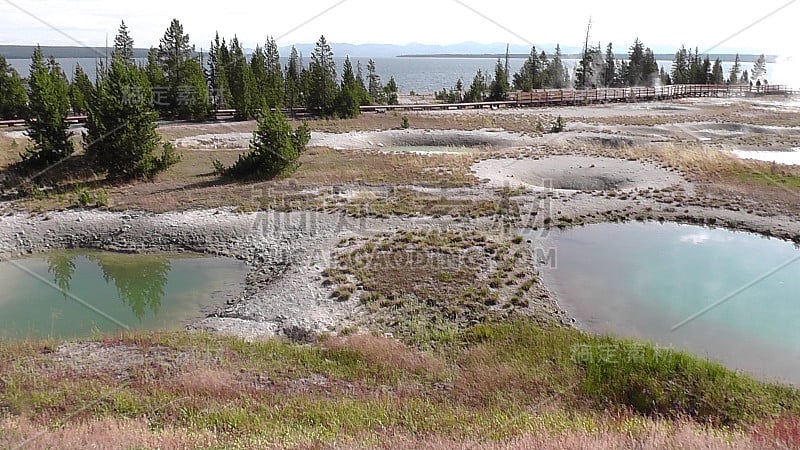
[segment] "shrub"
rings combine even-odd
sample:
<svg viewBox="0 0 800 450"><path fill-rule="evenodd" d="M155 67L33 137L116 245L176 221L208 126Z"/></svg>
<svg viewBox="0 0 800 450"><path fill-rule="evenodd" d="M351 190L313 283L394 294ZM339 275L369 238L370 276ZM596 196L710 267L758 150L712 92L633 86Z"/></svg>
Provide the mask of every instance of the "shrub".
<svg viewBox="0 0 800 450"><path fill-rule="evenodd" d="M552 125L551 129L551 133L559 133L564 131L565 130L566 122L560 115Z"/></svg>
<svg viewBox="0 0 800 450"><path fill-rule="evenodd" d="M401 128L404 129L408 129L410 126L410 124L408 116L404 115L403 114L401 121Z"/></svg>
<svg viewBox="0 0 800 450"><path fill-rule="evenodd" d="M273 112L264 107L258 117L258 126L250 142L250 149L248 153L239 157L238 161L230 168L229 173L235 176L253 176L270 178L284 172L291 171L297 168L300 155L310 140L311 135L310 128L304 123L293 131L283 115L279 112Z"/></svg>

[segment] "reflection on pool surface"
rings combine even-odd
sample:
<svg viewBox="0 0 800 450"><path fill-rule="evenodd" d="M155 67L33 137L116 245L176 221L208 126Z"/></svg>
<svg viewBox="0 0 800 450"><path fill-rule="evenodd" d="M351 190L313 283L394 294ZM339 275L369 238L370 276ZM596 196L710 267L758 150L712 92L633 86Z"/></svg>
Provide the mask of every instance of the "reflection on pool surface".
<svg viewBox="0 0 800 450"><path fill-rule="evenodd" d="M240 291L247 271L246 264L233 259L190 255L130 255L92 251L56 251L39 256L0 263L0 338L51 337L66 338L87 336L95 332L113 333L129 329L177 329L202 316L201 309L223 301L225 297Z"/></svg>
<svg viewBox="0 0 800 450"><path fill-rule="evenodd" d="M545 269L543 275L564 309L584 327L592 331L649 340L660 345L673 346L767 378L776 378L800 384L800 251L791 243L747 233L685 225L649 223L600 224L553 232L546 240L536 243L556 249L556 268Z"/></svg>

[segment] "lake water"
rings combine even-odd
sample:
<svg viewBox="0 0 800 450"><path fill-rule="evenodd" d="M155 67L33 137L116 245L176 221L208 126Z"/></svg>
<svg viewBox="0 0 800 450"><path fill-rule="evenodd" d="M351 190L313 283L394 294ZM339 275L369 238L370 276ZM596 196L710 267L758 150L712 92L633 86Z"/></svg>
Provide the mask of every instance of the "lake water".
<svg viewBox="0 0 800 450"><path fill-rule="evenodd" d="M64 338L86 337L96 332L111 334L129 329L180 329L188 323L204 316L204 311L240 292L248 269L244 263L232 259L183 254L153 255L130 255L91 251L58 251L39 256L0 263L0 338L8 339L45 337Z"/></svg>
<svg viewBox="0 0 800 450"><path fill-rule="evenodd" d="M484 58L383 58L374 58L377 70L384 84L389 80L390 76L394 76L401 93L408 93L412 91L419 93L429 93L454 86L459 77L467 88L478 69L493 75L496 59ZM94 80L97 59L72 59L66 58L58 60L65 72L71 77L75 67L79 63L89 76ZM7 61L23 76L27 76L29 72L30 59L11 59ZM508 64L512 73L517 73L526 60L521 58L511 58ZM565 59L564 62L570 72L575 68L577 60ZM365 74L368 58L355 58L351 61L355 67L359 59L362 63ZM669 71L673 61L658 61L659 65ZM336 57L339 75L344 61L344 57ZM743 70L750 70L752 63L742 63ZM731 63L722 63L727 76ZM146 60L138 60L139 64L144 64ZM308 64L309 58L305 58L304 63ZM283 65L288 61L283 57ZM772 65L768 63L768 71ZM775 84L780 84L776 79Z"/></svg>
<svg viewBox="0 0 800 450"><path fill-rule="evenodd" d="M747 233L674 224L630 223L626 224L598 224L555 232L538 244L555 250L557 267L544 270L543 276L557 296L560 304L584 328L596 332L647 340L659 345L688 350L698 355L764 378L800 383L800 251L791 243Z"/></svg>

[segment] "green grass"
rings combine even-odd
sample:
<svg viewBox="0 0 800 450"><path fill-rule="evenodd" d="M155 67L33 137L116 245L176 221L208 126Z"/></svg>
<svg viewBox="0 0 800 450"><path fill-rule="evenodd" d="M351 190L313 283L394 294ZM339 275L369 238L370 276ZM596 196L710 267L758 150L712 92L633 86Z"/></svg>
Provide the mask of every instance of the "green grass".
<svg viewBox="0 0 800 450"><path fill-rule="evenodd" d="M158 370L149 357L124 380L115 380L111 374L82 372L79 368L64 369L63 363L54 362L52 345L0 343L0 417L22 417L43 424L76 423L90 419L145 420L152 429L173 429L212 434L221 446L260 443L291 445L342 442L382 430L413 435L433 435L456 439L503 440L528 433L602 430L606 427L637 428L642 420L689 420L721 430L748 430L751 425L765 425L780 417L797 415L800 402L798 392L788 387L762 383L690 355L614 338L590 336L574 329L557 327L544 328L531 320L483 324L447 333L429 332L433 351L419 352L389 339L366 336L323 339L319 344L303 345L276 340L251 343L203 334L172 333L130 336L102 341L106 347L125 346L183 355L182 363L171 370Z"/></svg>
<svg viewBox="0 0 800 450"><path fill-rule="evenodd" d="M800 175L776 173L776 174L761 172L738 173L736 178L740 181L745 183L768 187L774 187L794 189L800 190Z"/></svg>

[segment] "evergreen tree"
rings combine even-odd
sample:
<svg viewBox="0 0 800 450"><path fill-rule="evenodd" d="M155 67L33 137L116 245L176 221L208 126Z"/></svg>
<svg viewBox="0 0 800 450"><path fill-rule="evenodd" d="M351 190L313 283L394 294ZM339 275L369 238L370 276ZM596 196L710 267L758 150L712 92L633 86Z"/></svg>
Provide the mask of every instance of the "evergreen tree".
<svg viewBox="0 0 800 450"><path fill-rule="evenodd" d="M622 87L626 87L630 86L630 81L631 77L630 72L630 65L628 61L624 60L620 60L617 65L617 72L616 77L618 86Z"/></svg>
<svg viewBox="0 0 800 450"><path fill-rule="evenodd" d="M690 55L689 78L689 84L704 84L706 77L704 70L703 61L699 54L699 50L696 46L694 53Z"/></svg>
<svg viewBox="0 0 800 450"><path fill-rule="evenodd" d="M616 86L616 72L615 55L613 49L613 44L609 43L606 49L604 64L604 70L603 74L602 81L603 86L609 87Z"/></svg>
<svg viewBox="0 0 800 450"><path fill-rule="evenodd" d="M645 49L643 43L636 37L634 44L630 47L627 80L627 86L640 86L644 85L645 55Z"/></svg>
<svg viewBox="0 0 800 450"><path fill-rule="evenodd" d="M642 85L650 87L654 86L655 82L659 77L659 67L655 55L649 47L645 49L642 69Z"/></svg>
<svg viewBox="0 0 800 450"><path fill-rule="evenodd" d="M603 79L605 71L605 62L599 44L595 47L587 47L584 52L583 57L576 67L575 74L575 88L582 88L586 89L595 87L599 84L603 84Z"/></svg>
<svg viewBox="0 0 800 450"><path fill-rule="evenodd" d="M117 55L117 57L122 58L129 62L134 63L134 49L133 40L130 35L127 27L123 20L121 23L119 30L114 42L114 51Z"/></svg>
<svg viewBox="0 0 800 450"><path fill-rule="evenodd" d="M712 67L709 56L707 54L703 61L702 67L701 69L702 73L701 78L697 81L699 81L703 84L708 84L711 82L712 74Z"/></svg>
<svg viewBox="0 0 800 450"><path fill-rule="evenodd" d="M295 47L293 45L289 59L285 69L285 95L286 103L293 115L295 107L303 102L302 93L302 87L303 65L299 55Z"/></svg>
<svg viewBox="0 0 800 450"><path fill-rule="evenodd" d="M764 82L767 72L765 55L761 54L756 61L753 66L751 70L751 75L750 79L755 82Z"/></svg>
<svg viewBox="0 0 800 450"><path fill-rule="evenodd" d="M24 86L23 81L15 69L14 70L2 55L0 55L0 118L5 119L13 119L25 117L27 110L28 96Z"/></svg>
<svg viewBox="0 0 800 450"><path fill-rule="evenodd" d="M83 69L80 64L76 64L73 76L73 79L69 86L69 93L72 110L75 114L84 114L87 110L88 103L93 98L94 92L94 86Z"/></svg>
<svg viewBox="0 0 800 450"><path fill-rule="evenodd" d="M538 88L535 81L534 83L534 89L543 88L547 88L551 86L550 73L549 69L550 63L546 53L543 49L539 55L539 67L543 70L540 79Z"/></svg>
<svg viewBox="0 0 800 450"><path fill-rule="evenodd" d="M738 53L737 53L733 64L730 70L729 75L728 83L734 85L739 84L740 79L740 75L742 71L740 57Z"/></svg>
<svg viewBox="0 0 800 450"><path fill-rule="evenodd" d="M266 103L267 79L266 56L262 47L257 44L250 58L250 71L252 74L253 85L254 89L249 92L252 97L251 104L259 106Z"/></svg>
<svg viewBox="0 0 800 450"><path fill-rule="evenodd" d="M669 85L673 84L670 76L668 72L662 67L661 67L659 71L659 77L660 85L663 86Z"/></svg>
<svg viewBox="0 0 800 450"><path fill-rule="evenodd" d="M265 47L265 69L266 73L265 96L267 105L273 108L279 108L283 106L284 102L284 81L283 72L280 60L279 48L274 38L270 36L267 40Z"/></svg>
<svg viewBox="0 0 800 450"><path fill-rule="evenodd" d="M339 118L350 118L357 117L360 113L360 107L361 99L360 88L356 79L352 64L348 56L345 60L343 67L341 84L338 95L336 111Z"/></svg>
<svg viewBox="0 0 800 450"><path fill-rule="evenodd" d="M59 65L51 58L49 62L45 63L41 49L38 44L33 53L30 69L29 86L30 90L28 115L26 119L26 124L28 128L28 135L32 142L23 156L23 169L35 169L42 168L68 157L75 151L70 139L72 135L65 120L68 115L70 107L68 83L64 74Z"/></svg>
<svg viewBox="0 0 800 450"><path fill-rule="evenodd" d="M507 95L510 88L509 86L507 69L508 63L503 64L498 57L495 69L495 75L490 87L490 93L488 99L491 101L501 101L506 100Z"/></svg>
<svg viewBox="0 0 800 450"><path fill-rule="evenodd" d="M236 110L235 117L238 120L246 120L255 117L256 109L262 105L253 103L253 92L256 88L253 74L237 37L234 37L231 41L229 55L230 62L226 66L228 74L228 81L230 92L231 106Z"/></svg>
<svg viewBox="0 0 800 450"><path fill-rule="evenodd" d="M265 178L270 178L287 171L295 169L298 165L299 158L310 139L310 129L304 124L293 131L282 113L264 109L259 113L257 130L253 133L253 137L250 142L250 149L248 153L240 156L235 165L228 170L231 175L243 177L255 176Z"/></svg>
<svg viewBox="0 0 800 450"><path fill-rule="evenodd" d="M217 110L229 107L229 87L227 75L228 51L227 46L224 40L220 41L219 33L217 32L214 39L211 43L206 75L212 95L212 107Z"/></svg>
<svg viewBox="0 0 800 450"><path fill-rule="evenodd" d="M398 92L398 87L395 80L391 75L389 81L384 88L385 97L388 105L396 105L399 103Z"/></svg>
<svg viewBox="0 0 800 450"><path fill-rule="evenodd" d="M547 66L547 78L549 87L557 89L562 89L568 86L569 80L566 69L563 63L561 50L559 44L556 45L555 53Z"/></svg>
<svg viewBox="0 0 800 450"><path fill-rule="evenodd" d="M464 98L464 102L468 103L481 102L485 100L487 88L486 78L481 70L479 69L473 79L472 83L465 94Z"/></svg>
<svg viewBox="0 0 800 450"><path fill-rule="evenodd" d="M324 36L321 36L316 45L311 57L309 94L307 100L307 107L318 114L325 116L332 116L335 111L335 105L338 94L337 84L336 67L333 53L330 46Z"/></svg>
<svg viewBox="0 0 800 450"><path fill-rule="evenodd" d="M184 62L182 70L184 79L183 85L179 86L178 95L178 103L180 107L182 117L189 120L202 121L209 118L211 111L211 99L208 88L207 81L201 63L196 59L192 58Z"/></svg>
<svg viewBox="0 0 800 450"><path fill-rule="evenodd" d="M372 101L378 104L385 104L386 100L385 98L383 86L379 75L377 74L376 67L374 60L370 59L367 66L368 76L367 75L368 84L367 89Z"/></svg>
<svg viewBox="0 0 800 450"><path fill-rule="evenodd" d="M720 85L725 83L725 80L723 68L720 58L717 58L714 63L712 70L711 79L711 84Z"/></svg>
<svg viewBox="0 0 800 450"><path fill-rule="evenodd" d="M360 59L357 64L357 68L356 81L358 85L360 104L361 106L372 105L372 100L367 89L365 81L363 74L363 70L362 65Z"/></svg>
<svg viewBox="0 0 800 450"><path fill-rule="evenodd" d="M742 72L742 76L740 82L742 84L748 84L750 81L748 75L749 72L745 70Z"/></svg>
<svg viewBox="0 0 800 450"><path fill-rule="evenodd" d="M152 96L151 100L155 109L161 116L165 117L169 116L170 104L168 100L168 83L163 69L158 57L158 50L152 47L148 51L147 63L145 64L144 71L151 87ZM102 74L102 69L97 72Z"/></svg>
<svg viewBox="0 0 800 450"><path fill-rule="evenodd" d="M594 74L593 71L593 58L590 54L589 42L591 26L591 17L587 26L585 41L581 58L576 67L574 88L587 88L591 86Z"/></svg>
<svg viewBox="0 0 800 450"><path fill-rule="evenodd" d="M209 98L205 81L201 85L197 76L198 65L202 74L202 66L194 57L195 48L189 44L190 40L189 35L184 33L183 26L177 19L173 19L169 27L161 39L158 49L158 59L166 77L167 87L167 105L166 112L168 116L181 119L204 119L210 107Z"/></svg>
<svg viewBox="0 0 800 450"><path fill-rule="evenodd" d="M689 54L684 45L677 51L673 60L671 75L672 83L675 84L687 84L690 80L690 71Z"/></svg>
<svg viewBox="0 0 800 450"><path fill-rule="evenodd" d="M179 160L170 144L161 144L161 139L156 130L158 116L152 105L152 90L145 73L123 56L125 52L115 51L112 55L111 65L98 74L98 82L93 101L89 103L88 117L84 136L84 149L89 160L99 169L107 172L109 179L151 178L157 173L166 169ZM156 155L158 148L162 146L160 155Z"/></svg>
<svg viewBox="0 0 800 450"><path fill-rule="evenodd" d="M541 75L543 68L541 67L535 45L533 46L529 55L518 73L514 74L513 81L515 89L529 92L535 89L541 88Z"/></svg>

